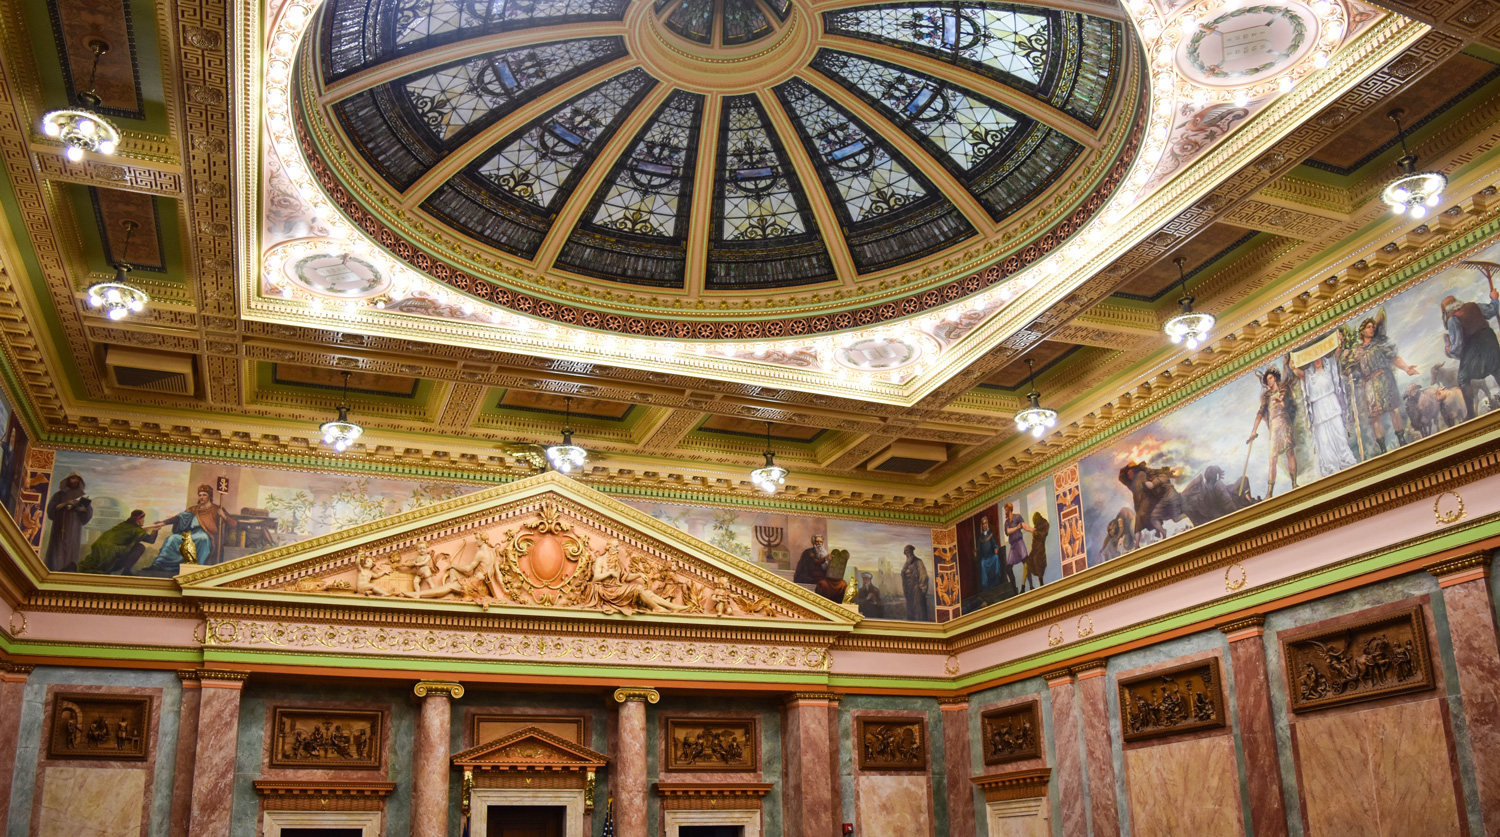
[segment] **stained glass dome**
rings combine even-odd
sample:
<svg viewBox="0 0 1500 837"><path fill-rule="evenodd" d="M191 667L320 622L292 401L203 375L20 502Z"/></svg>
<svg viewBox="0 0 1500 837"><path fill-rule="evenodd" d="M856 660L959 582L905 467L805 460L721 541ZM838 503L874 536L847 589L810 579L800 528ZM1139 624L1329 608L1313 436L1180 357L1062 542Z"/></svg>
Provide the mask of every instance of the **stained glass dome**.
<svg viewBox="0 0 1500 837"><path fill-rule="evenodd" d="M1117 185L1140 139L1141 58L1118 9L1100 5L1100 12L971 0L947 4L788 0L330 0L302 50L296 84L299 136L323 187L373 238L418 269L477 297L591 327L695 338L732 336L700 323L756 321L789 334L825 331L897 317L961 297L1042 257L1083 224Z"/></svg>

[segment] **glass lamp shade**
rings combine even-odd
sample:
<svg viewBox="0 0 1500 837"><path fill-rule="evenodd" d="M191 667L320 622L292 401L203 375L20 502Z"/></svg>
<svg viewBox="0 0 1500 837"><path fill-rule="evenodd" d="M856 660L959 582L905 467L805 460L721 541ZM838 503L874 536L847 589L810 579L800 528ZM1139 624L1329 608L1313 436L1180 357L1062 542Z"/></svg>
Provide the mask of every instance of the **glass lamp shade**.
<svg viewBox="0 0 1500 837"><path fill-rule="evenodd" d="M1197 349L1208 335L1216 323L1216 319L1212 314L1194 312L1190 309L1167 320L1164 325L1165 332L1173 344L1185 343L1189 349Z"/></svg>
<svg viewBox="0 0 1500 837"><path fill-rule="evenodd" d="M119 130L110 122L91 110L63 109L45 113L42 119L42 131L46 136L60 140L64 148L64 153L68 160L75 162L81 161L85 153L113 154L118 147L121 137Z"/></svg>
<svg viewBox="0 0 1500 837"><path fill-rule="evenodd" d="M1022 432L1029 432L1035 437L1039 438L1049 429L1056 426L1057 418L1057 412L1043 407L1039 404L1040 393L1034 391L1029 394L1030 405L1016 414L1015 419L1018 430Z"/></svg>
<svg viewBox="0 0 1500 837"><path fill-rule="evenodd" d="M785 483L785 479L789 472L784 468L769 463L767 466L751 471L751 481L754 486L768 494L773 494Z"/></svg>
<svg viewBox="0 0 1500 837"><path fill-rule="evenodd" d="M1436 207L1440 202L1443 191L1447 184L1447 177L1437 172L1416 172L1408 170L1403 175L1390 182L1382 191L1380 199L1397 214L1410 214L1413 218L1422 219L1427 213L1429 208ZM1412 166L1402 168L1407 169L1415 166L1413 161Z"/></svg>
<svg viewBox="0 0 1500 837"><path fill-rule="evenodd" d="M364 431L362 427L348 419L348 408L341 405L338 409L338 418L322 424L320 428L322 434L323 442L331 446L338 452L343 453L358 440Z"/></svg>
<svg viewBox="0 0 1500 837"><path fill-rule="evenodd" d="M555 470L566 474L580 467L586 462L587 451L583 448L572 443L573 432L566 428L563 432L563 444L550 446L545 449L545 453L549 462Z"/></svg>
<svg viewBox="0 0 1500 837"><path fill-rule="evenodd" d="M89 287L87 301L92 308L98 309L111 320L118 321L130 314L142 312L150 296L138 288L119 280L123 278L123 271L119 271L116 281L97 283Z"/></svg>

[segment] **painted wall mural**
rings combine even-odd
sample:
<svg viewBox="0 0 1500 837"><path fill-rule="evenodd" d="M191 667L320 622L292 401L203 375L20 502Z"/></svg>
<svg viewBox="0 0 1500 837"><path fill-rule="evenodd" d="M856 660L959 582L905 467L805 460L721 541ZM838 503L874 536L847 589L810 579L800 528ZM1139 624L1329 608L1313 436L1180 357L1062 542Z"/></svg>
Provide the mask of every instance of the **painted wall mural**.
<svg viewBox="0 0 1500 837"><path fill-rule="evenodd" d="M1007 599L1063 577L1060 514L1065 510L1070 512L1069 523L1076 518L1073 507L1075 492L1058 497L1055 478L1049 477L982 510L957 524L958 558L963 613L967 613Z"/></svg>
<svg viewBox="0 0 1500 837"><path fill-rule="evenodd" d="M186 557L206 566L364 523L478 490L479 486L387 479L57 450L49 477L55 489L46 502L40 552L49 569L118 575L174 576Z"/></svg>
<svg viewBox="0 0 1500 837"><path fill-rule="evenodd" d="M26 470L25 465L29 443L22 421L4 390L0 388L0 434L0 480L0 505L15 519L19 520L18 508L25 483Z"/></svg>
<svg viewBox="0 0 1500 837"><path fill-rule="evenodd" d="M854 599L865 617L919 621L935 621L935 592L931 530L924 527L790 515L772 512L701 507L643 501L626 501L629 505L729 553L796 582L813 586L817 592L837 602L845 598L849 578L858 581Z"/></svg>
<svg viewBox="0 0 1500 837"><path fill-rule="evenodd" d="M1444 270L1377 305L1363 310L1200 397L1114 440L1107 448L1083 458L1079 466L1085 540L1090 567L1356 464L1500 407L1500 294L1494 280L1500 272L1500 245L1494 245L1475 259Z"/></svg>

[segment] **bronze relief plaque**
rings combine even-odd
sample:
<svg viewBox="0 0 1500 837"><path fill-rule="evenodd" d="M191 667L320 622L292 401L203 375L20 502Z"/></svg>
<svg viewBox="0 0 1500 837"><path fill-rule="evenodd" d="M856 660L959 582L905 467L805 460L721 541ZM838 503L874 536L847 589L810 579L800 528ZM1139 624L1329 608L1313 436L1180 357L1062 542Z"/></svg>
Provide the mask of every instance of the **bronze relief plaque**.
<svg viewBox="0 0 1500 837"><path fill-rule="evenodd" d="M375 770L380 768L383 745L383 714L378 711L300 709L277 707L274 714L274 741L270 763L271 767Z"/></svg>
<svg viewBox="0 0 1500 837"><path fill-rule="evenodd" d="M1218 658L1204 660L1119 681L1119 701L1123 737L1126 742L1211 728L1225 726L1226 720Z"/></svg>
<svg viewBox="0 0 1500 837"><path fill-rule="evenodd" d="M48 740L48 759L91 759L121 761L141 761L147 758L151 700L148 696L95 694L58 693L53 696L52 728Z"/></svg>
<svg viewBox="0 0 1500 837"><path fill-rule="evenodd" d="M1343 625L1331 630L1286 641L1282 644L1292 711L1302 712L1433 688L1435 684L1426 639L1424 618L1420 607L1414 607L1393 614Z"/></svg>
<svg viewBox="0 0 1500 837"><path fill-rule="evenodd" d="M857 718L855 744L860 770L925 770L927 765L927 739L924 718Z"/></svg>
<svg viewBox="0 0 1500 837"><path fill-rule="evenodd" d="M757 720L749 718L670 718L666 721L667 747L666 769L673 771L721 772L759 771L758 732Z"/></svg>
<svg viewBox="0 0 1500 837"><path fill-rule="evenodd" d="M1033 700L1022 704L986 711L981 716L981 735L984 758L983 763L987 765L999 764L1041 756L1041 727L1038 701Z"/></svg>

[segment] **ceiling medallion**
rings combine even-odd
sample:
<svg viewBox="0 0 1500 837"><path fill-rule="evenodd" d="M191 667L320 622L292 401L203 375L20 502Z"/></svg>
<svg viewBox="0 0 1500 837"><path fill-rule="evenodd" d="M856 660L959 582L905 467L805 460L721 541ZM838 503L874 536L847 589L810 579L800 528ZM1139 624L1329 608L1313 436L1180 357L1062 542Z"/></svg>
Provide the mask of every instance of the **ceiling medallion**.
<svg viewBox="0 0 1500 837"><path fill-rule="evenodd" d="M88 89L76 96L78 108L50 111L42 116L42 131L46 136L61 140L66 158L72 162L81 162L85 153L112 155L118 147L121 137L119 129L97 112L102 102L95 92L95 83L99 61L109 50L109 45L103 40L92 38L86 44L93 53Z"/></svg>

